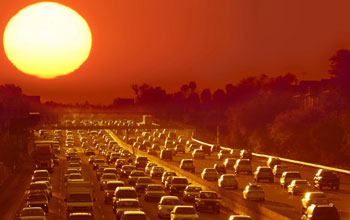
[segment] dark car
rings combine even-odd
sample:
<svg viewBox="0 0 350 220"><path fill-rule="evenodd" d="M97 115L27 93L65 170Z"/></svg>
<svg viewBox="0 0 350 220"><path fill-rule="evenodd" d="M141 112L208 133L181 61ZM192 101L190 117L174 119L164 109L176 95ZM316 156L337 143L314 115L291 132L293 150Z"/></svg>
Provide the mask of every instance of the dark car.
<svg viewBox="0 0 350 220"><path fill-rule="evenodd" d="M218 153L221 149L222 148L218 145L212 145L211 148L211 153Z"/></svg>
<svg viewBox="0 0 350 220"><path fill-rule="evenodd" d="M213 167L219 174L226 174L226 168L223 164L215 163Z"/></svg>
<svg viewBox="0 0 350 220"><path fill-rule="evenodd" d="M203 150L204 154L209 155L211 155L211 146L207 145L202 145L201 144L200 149Z"/></svg>
<svg viewBox="0 0 350 220"><path fill-rule="evenodd" d="M339 190L339 186L340 180L338 176L332 171L323 169L319 169L315 176L314 175L314 180L313 184L315 188L319 188L321 191L324 187L328 187L331 189Z"/></svg>
<svg viewBox="0 0 350 220"><path fill-rule="evenodd" d="M173 152L172 151L167 149L163 149L162 151L161 149L160 158L160 159L164 160L169 159L167 160L172 160L173 154Z"/></svg>
<svg viewBox="0 0 350 220"><path fill-rule="evenodd" d="M137 156L136 160L135 161L135 165L136 169L142 168L143 169L145 168L148 162L148 158L144 156Z"/></svg>
<svg viewBox="0 0 350 220"><path fill-rule="evenodd" d="M279 158L275 157L269 157L268 161L267 162L267 166L271 168L272 169L273 169L275 165L279 165L281 164L281 160Z"/></svg>
<svg viewBox="0 0 350 220"><path fill-rule="evenodd" d="M338 211L334 205L332 204L322 205L318 205L312 204L312 205L308 207L308 208L303 215L301 219L304 220L340 220L340 217Z"/></svg>
<svg viewBox="0 0 350 220"><path fill-rule="evenodd" d="M242 159L247 159L252 160L252 153L250 151L246 150L241 150L240 157Z"/></svg>
<svg viewBox="0 0 350 220"><path fill-rule="evenodd" d="M215 213L219 213L220 211L220 206L219 197L218 197L216 192L212 191L200 191L198 196L195 200L195 207L198 212L208 211L212 211Z"/></svg>

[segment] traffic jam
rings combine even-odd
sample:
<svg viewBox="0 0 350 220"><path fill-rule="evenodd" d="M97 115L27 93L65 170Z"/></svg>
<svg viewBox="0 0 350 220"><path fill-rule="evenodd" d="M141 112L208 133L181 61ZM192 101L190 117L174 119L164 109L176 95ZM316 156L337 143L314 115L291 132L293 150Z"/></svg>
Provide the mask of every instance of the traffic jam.
<svg viewBox="0 0 350 220"><path fill-rule="evenodd" d="M273 182L278 177L281 188L286 189L289 195L301 195L301 219L316 219L321 215L335 220L340 219L337 208L331 203L322 189L329 188L335 191L339 190L339 179L334 172L322 169L316 173L312 186L320 190L310 190L311 184L308 180L302 178L299 172L291 170L277 158L272 157L268 159L265 166L259 166L253 172L251 163L252 155L249 151L236 149L226 150L214 145L210 147L193 142L190 138L183 135L177 135L175 130L160 129L152 130L129 130L127 134L119 130L97 130L39 130L36 135L37 139L34 143L34 155L35 167L30 184L27 188L23 207L17 215L19 219L58 219L81 220L104 219L132 220L165 219L179 220L186 219L238 219L242 220L254 219L246 215L238 215L222 206L220 194L203 186L194 184L187 177L160 165L149 159L148 155L155 156L164 161L172 161L173 156L189 152L192 158L185 158L180 161L179 168L190 173L195 173L196 167L194 161L199 158L204 159L205 155L217 154L218 160L223 161L200 171L200 178L206 181L215 182L220 189L237 190L239 183L238 174L243 173L254 176L254 180L245 186L241 193L242 199L260 202L265 201L265 192L260 182ZM60 181L60 183L53 182L53 177ZM56 200L55 205L51 205L51 200ZM227 172L231 166L234 172Z"/></svg>

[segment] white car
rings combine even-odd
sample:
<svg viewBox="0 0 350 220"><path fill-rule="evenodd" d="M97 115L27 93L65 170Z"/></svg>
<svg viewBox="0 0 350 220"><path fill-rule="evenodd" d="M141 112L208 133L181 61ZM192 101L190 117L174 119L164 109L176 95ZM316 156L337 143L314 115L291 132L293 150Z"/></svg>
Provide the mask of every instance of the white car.
<svg viewBox="0 0 350 220"><path fill-rule="evenodd" d="M200 186L191 185L188 185L185 189L183 195L183 200L186 201L193 201L191 202L195 201L195 199L199 194L199 192L203 190L202 189Z"/></svg>
<svg viewBox="0 0 350 220"><path fill-rule="evenodd" d="M138 199L130 199L126 198L128 199L119 199L121 200L117 201L116 210L115 208L116 219L120 219L122 215L123 215L125 211L140 211L141 209L140 203L139 203Z"/></svg>
<svg viewBox="0 0 350 220"><path fill-rule="evenodd" d="M180 205L180 201L178 197L176 196L163 196L158 204L158 216L159 218L163 218L170 217L170 214L173 210L175 206Z"/></svg>
<svg viewBox="0 0 350 220"><path fill-rule="evenodd" d="M302 210L305 211L309 206L313 204L318 205L329 204L329 201L325 193L323 192L306 192L304 196L301 201L302 203Z"/></svg>
<svg viewBox="0 0 350 220"><path fill-rule="evenodd" d="M173 220L177 220L181 219L182 220L198 220L199 218L198 213L197 215L196 211L193 206L183 205L179 205L181 206L175 206L173 210L174 211L171 211L170 219Z"/></svg>
<svg viewBox="0 0 350 220"><path fill-rule="evenodd" d="M222 174L218 180L218 187L225 188L233 188L237 189L238 187L238 181L235 174Z"/></svg>
<svg viewBox="0 0 350 220"><path fill-rule="evenodd" d="M34 170L34 172L32 176L32 181L34 182L42 180L46 180L47 179L49 181L51 181L50 175L48 171L49 170Z"/></svg>
<svg viewBox="0 0 350 220"><path fill-rule="evenodd" d="M75 182L84 181L83 176L79 173L72 173L68 175L67 179L67 183L70 182Z"/></svg>
<svg viewBox="0 0 350 220"><path fill-rule="evenodd" d="M107 182L110 181L117 180L117 176L114 174L110 173L106 173L102 175L100 179L100 188L101 190L105 190L106 186L107 186Z"/></svg>
<svg viewBox="0 0 350 220"><path fill-rule="evenodd" d="M165 195L165 190L163 186L159 184L149 184L146 188L144 197L145 201L155 200L159 201L161 197Z"/></svg>
<svg viewBox="0 0 350 220"><path fill-rule="evenodd" d="M289 186L288 184L288 193L293 195L297 194L301 194L308 191L309 184L307 180L303 179L296 179L298 180L293 180Z"/></svg>
<svg viewBox="0 0 350 220"><path fill-rule="evenodd" d="M24 207L19 215L19 219L22 220L29 219L42 220L46 220L46 215L42 208L38 207L26 207L25 209Z"/></svg>
<svg viewBox="0 0 350 220"><path fill-rule="evenodd" d="M204 168L201 174L201 178L205 180L212 180L216 181L218 179L218 175L217 171L213 168Z"/></svg>
<svg viewBox="0 0 350 220"><path fill-rule="evenodd" d="M263 189L262 186L255 183L249 183L245 188L243 192L243 198L247 200L257 200L264 201L265 199L265 194Z"/></svg>
<svg viewBox="0 0 350 220"><path fill-rule="evenodd" d="M242 172L247 172L245 173L251 174L252 172L252 168L251 161L248 159L238 159L236 162L235 166L234 164L235 173L238 174Z"/></svg>

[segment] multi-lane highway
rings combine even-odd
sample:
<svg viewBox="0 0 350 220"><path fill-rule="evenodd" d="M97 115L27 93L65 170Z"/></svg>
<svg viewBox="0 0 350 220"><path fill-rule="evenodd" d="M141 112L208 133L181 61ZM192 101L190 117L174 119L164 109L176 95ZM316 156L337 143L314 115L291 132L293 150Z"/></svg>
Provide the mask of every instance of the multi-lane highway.
<svg viewBox="0 0 350 220"><path fill-rule="evenodd" d="M288 194L287 191L279 186L279 179L275 178L275 183L259 183L263 186L265 193L265 201L257 204L261 206L290 219L300 219L301 215L301 196L293 196ZM49 203L49 211L46 219L66 219L66 204L64 200L66 196L66 188L64 176L68 163L64 154L67 148L65 146L65 135L63 135L61 141L62 145L61 152L58 156L60 160L59 165L55 167L55 171L51 175L53 191L53 196ZM100 190L100 186L96 177L96 173L88 163L88 156L84 155L81 142L77 131L74 131L74 147L82 161L82 174L85 180L90 181L96 200L94 203L94 215L95 219L115 219L115 215L110 204L104 204L104 192ZM349 208L350 200L350 177L340 174L340 190L336 191L324 190L331 203L335 204L340 214L342 219L350 219L350 212ZM253 201L249 202L243 201L242 196L242 191L249 182L254 182L253 176L246 174L239 174L238 179L239 185L238 189L232 190L219 189L216 182L212 181L204 181L200 183L206 188L214 189L222 195L240 203L249 205L258 203ZM199 177L204 168L213 167L214 164L224 162L218 160L217 154L213 154L202 159L195 159L196 175ZM302 177L306 179L311 183L314 175L318 169L287 163L289 170L296 170L301 172ZM140 195L140 201L143 209L150 219L159 219L157 212L157 203L153 202L145 202L142 193ZM219 214L207 213L199 213L200 219L227 219L233 212L229 211L230 207L225 207ZM167 161L168 166L167 171L172 167L178 167L181 159L192 158L191 154L188 152L184 154L177 154L172 161ZM119 132L118 135L109 130L103 132L111 135L118 144L132 152L131 146L121 141L123 134ZM266 159L254 157L252 161L253 172L259 166L266 166ZM25 206L25 195L16 195L18 205L11 207L17 207L16 214ZM30 175L27 174L25 178L20 180L22 185L18 188L27 188L30 181ZM96 148L91 138L91 135L87 135L89 146ZM99 136L98 143L106 142ZM154 183L161 183L159 179L153 179ZM135 151L137 153L145 155L145 152ZM233 173L233 170L227 169L228 173ZM95 150L96 154L100 154L99 150ZM182 201L183 204L192 204L187 202ZM15 215L8 214L5 219L11 216ZM109 166L114 168L114 163ZM87 134L87 130L82 133ZM127 183L126 179L120 179L125 181Z"/></svg>
<svg viewBox="0 0 350 220"><path fill-rule="evenodd" d="M67 168L68 163L64 154L64 153L67 148L63 146L61 152L58 156L60 160L59 165L55 167L55 171L51 174L51 178L53 190L53 194L51 199L49 202L49 211L46 219L53 220L66 219L66 205L64 201L66 194L66 187L64 179L64 175ZM96 176L96 172L88 162L88 156L84 155L78 135L74 131L75 143L74 148L78 150L78 154L82 161L81 165L82 167L82 174L85 180L90 181L93 188L94 196L97 199L94 203L94 219L117 219L112 209L112 204L104 204L104 191L100 191L100 184ZM145 202L142 193L140 193L140 200L142 208L150 219L159 219L157 209L157 202ZM222 210L219 214L209 213L199 213L200 219L208 220L213 219L219 219L226 220L231 213L227 210ZM17 213L25 206L25 200L22 200L18 210ZM160 179L153 179L154 183L161 183ZM181 197L182 204L192 204L184 202ZM24 183L29 185L29 179ZM109 166L114 168L114 163ZM127 184L127 179L122 179ZM91 139L89 139L90 144L92 145ZM96 149L96 154L100 154L99 153ZM64 143L64 137L61 142ZM102 143L102 139L98 140ZM30 176L26 177L30 179Z"/></svg>

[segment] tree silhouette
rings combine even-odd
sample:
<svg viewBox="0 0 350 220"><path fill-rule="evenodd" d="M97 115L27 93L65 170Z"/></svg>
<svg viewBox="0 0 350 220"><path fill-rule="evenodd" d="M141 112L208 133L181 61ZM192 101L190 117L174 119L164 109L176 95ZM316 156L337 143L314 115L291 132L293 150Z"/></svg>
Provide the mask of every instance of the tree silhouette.
<svg viewBox="0 0 350 220"><path fill-rule="evenodd" d="M211 101L212 97L211 99L211 93L209 89L204 89L201 94L201 100L202 104L210 104L212 100Z"/></svg>

